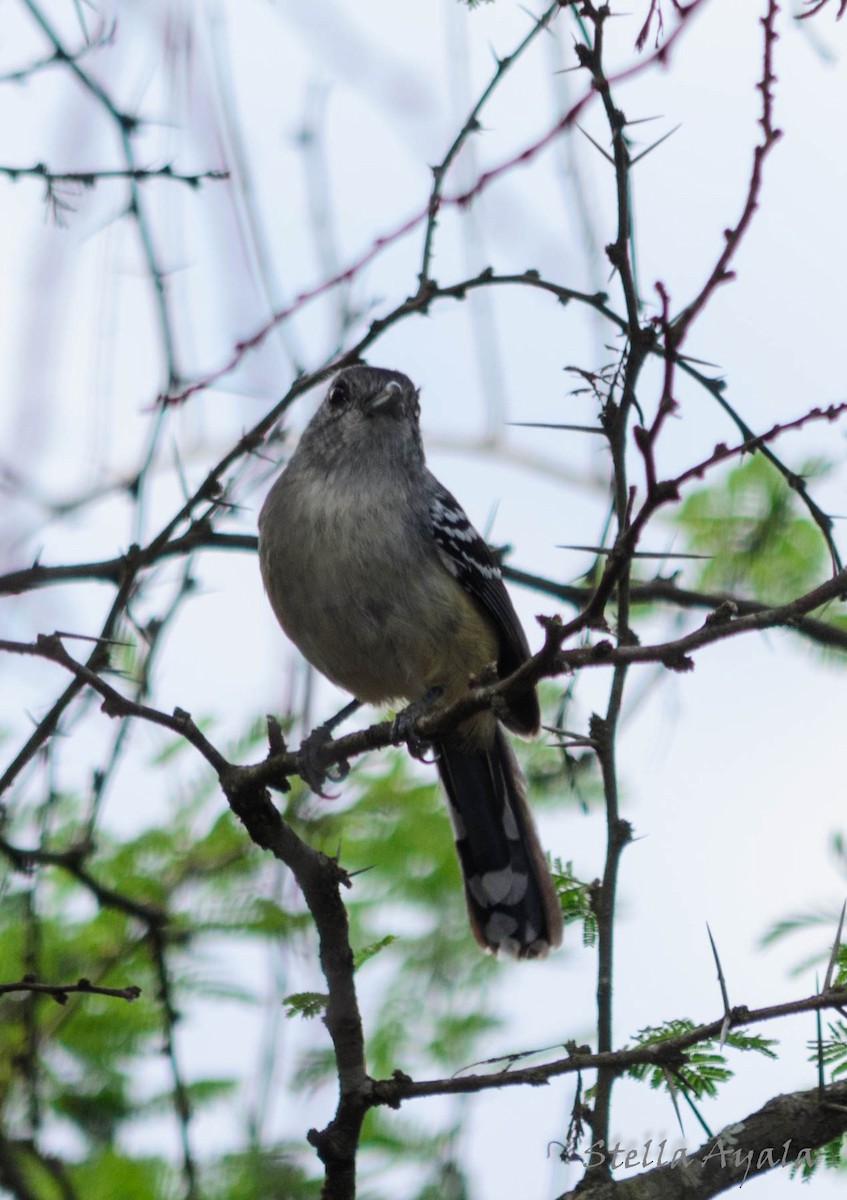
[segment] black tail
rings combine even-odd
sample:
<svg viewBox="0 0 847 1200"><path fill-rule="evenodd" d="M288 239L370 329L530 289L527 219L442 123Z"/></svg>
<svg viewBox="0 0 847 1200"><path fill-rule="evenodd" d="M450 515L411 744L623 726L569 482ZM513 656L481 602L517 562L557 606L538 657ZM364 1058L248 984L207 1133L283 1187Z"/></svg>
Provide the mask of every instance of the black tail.
<svg viewBox="0 0 847 1200"><path fill-rule="evenodd" d="M472 931L480 945L494 952L502 950L519 958L544 956L550 948L561 944L562 914L527 803L521 772L502 729L497 726L495 742L488 748L479 748L455 735L439 743L439 772L447 794Z"/></svg>

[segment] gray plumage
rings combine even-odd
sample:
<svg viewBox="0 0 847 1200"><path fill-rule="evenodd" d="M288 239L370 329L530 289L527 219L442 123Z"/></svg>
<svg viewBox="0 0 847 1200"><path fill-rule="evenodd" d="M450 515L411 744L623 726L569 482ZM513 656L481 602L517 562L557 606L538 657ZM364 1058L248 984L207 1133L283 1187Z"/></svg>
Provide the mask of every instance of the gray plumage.
<svg viewBox="0 0 847 1200"><path fill-rule="evenodd" d="M502 677L511 673L529 656L528 645L493 556L453 496L427 471L420 434L418 394L410 380L399 372L361 366L340 371L260 513L260 561L266 589L281 626L305 656L325 676L363 702L415 701L437 686L448 703L464 693L471 677L493 662ZM472 929L482 946L524 957L541 956L561 941L561 912L528 808L518 765L495 716L488 710L469 719L437 746L439 772L448 796ZM530 737L539 730L539 709L533 686L511 701L502 716L508 727Z"/></svg>

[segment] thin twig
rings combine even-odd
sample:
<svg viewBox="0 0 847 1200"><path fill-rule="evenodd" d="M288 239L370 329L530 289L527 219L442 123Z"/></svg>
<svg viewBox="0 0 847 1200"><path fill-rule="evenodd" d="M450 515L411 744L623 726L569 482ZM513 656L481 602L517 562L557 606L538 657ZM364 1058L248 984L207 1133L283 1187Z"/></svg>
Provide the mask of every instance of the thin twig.
<svg viewBox="0 0 847 1200"><path fill-rule="evenodd" d="M124 988L111 988L93 984L83 977L73 984L50 984L25 975L20 981L9 983L0 983L0 994L27 993L49 995L58 1003L64 1005L71 994L92 994L118 998L130 1002L136 1000L141 994L141 988L135 985L131 985Z"/></svg>

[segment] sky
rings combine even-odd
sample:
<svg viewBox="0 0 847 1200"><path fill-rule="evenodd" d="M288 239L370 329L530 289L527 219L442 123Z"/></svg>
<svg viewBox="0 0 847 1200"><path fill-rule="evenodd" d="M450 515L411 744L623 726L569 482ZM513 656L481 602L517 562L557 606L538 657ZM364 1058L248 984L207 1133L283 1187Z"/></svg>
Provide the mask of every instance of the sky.
<svg viewBox="0 0 847 1200"><path fill-rule="evenodd" d="M167 275L180 369L187 377L215 372L272 311L349 265L425 207L432 174L501 56L513 50L531 24L524 7L502 0L469 12L453 0L366 3L125 0L88 11L53 0L42 8L73 43L79 42L79 10L91 29L118 19L113 47L90 53L91 68L119 100L148 118L137 140L138 160L193 171L238 164L242 185L208 182L197 192L169 183L146 184L141 195ZM780 631L728 641L698 653L694 673L669 677L645 667L626 706L619 755L625 812L637 836L622 860L615 1042L672 1015L713 1020L721 1006L705 924L716 938L733 1002L752 1006L811 993L815 971L791 978L791 965L829 945L835 925L764 952L758 942L773 921L799 911L838 913L845 887L828 842L843 825L843 673ZM178 467L191 484L288 389L296 365L315 366L414 290L421 252L421 226L393 243L353 280L309 304L215 385L169 413L140 530L117 496L48 526L44 507L124 477L139 463L163 380L161 339L122 184L67 191L61 224L46 216L38 181L0 179L0 354L0 465L5 492L0 531L4 567L108 556L153 530L180 501ZM369 360L405 371L420 385L429 464L495 542L512 544L515 566L565 581L579 577L591 557L561 546L595 544L603 526L606 460L596 438L509 426L508 421L591 422L596 415L565 369L611 362L617 339L588 312L527 290L500 288L393 327ZM763 202L736 261L737 278L718 292L686 347L726 376L729 397L754 430L842 400L847 247L844 32L831 11L799 26L785 6L776 53L776 120L785 135L766 165ZM624 81L616 91L639 149L670 135L636 165L632 181L639 288L650 312L660 279L680 308L701 285L743 203L757 129L762 3L708 0L663 67ZM599 150L608 139L597 102L549 149L499 178L469 210L445 209L437 230L433 275L444 284L491 266L505 273L530 269L580 290L614 289L601 249L613 236L613 174ZM208 555L190 620L176 622L158 670L157 701L200 713L216 700L222 738L286 696L299 667L267 608L252 559ZM474 1101L464 1152L480 1195L554 1196L577 1178L545 1153L568 1119L572 1083ZM574 29L562 19L503 80L446 183L449 196L538 141L584 86L572 67ZM112 165L120 154L113 130L84 93L53 69L20 86L5 84L1 164L48 162L55 171ZM509 1025L490 1052L590 1037L595 962L571 934L562 952L542 968L516 964L504 988ZM715 1130L779 1092L813 1085L806 1047L814 1023L805 1017L765 1032L783 1039L780 1065L739 1063L737 1079L705 1113ZM110 593L56 588L3 608L4 634L25 639L58 626L94 629ZM681 383L679 413L661 439L661 469L670 474L700 459L734 431L706 394ZM542 823L545 844L589 880L602 871L602 813L583 814L571 799ZM821 455L835 466L814 492L827 511L844 514L843 430L822 424L782 439L778 449L793 467ZM679 1133L668 1100L624 1084L614 1111L615 1134L632 1143ZM56 688L56 670L35 665L6 689L2 722L22 737L22 709L41 710ZM0 73L44 54L45 40L23 5L11 11ZM253 532L269 470L261 463L241 478L233 527ZM625 69L646 4L634 4L609 29L611 62ZM603 709L608 681L599 671L578 681L575 720ZM548 598L512 590L534 647L541 643L535 613L557 611ZM107 813L117 829L140 819L131 780L124 780ZM779 1171L746 1189L778 1200L802 1186ZM205 1056L216 1035L203 1018L185 1052ZM674 530L658 522L649 549L672 550ZM299 428L319 398L311 394L292 413ZM223 1066L244 1054L238 1043L219 1046ZM814 1195L835 1196L836 1181L817 1178ZM647 371L643 395L654 404L658 374ZM329 713L339 699L326 688L317 701ZM689 1122L685 1142L696 1147L701 1132Z"/></svg>

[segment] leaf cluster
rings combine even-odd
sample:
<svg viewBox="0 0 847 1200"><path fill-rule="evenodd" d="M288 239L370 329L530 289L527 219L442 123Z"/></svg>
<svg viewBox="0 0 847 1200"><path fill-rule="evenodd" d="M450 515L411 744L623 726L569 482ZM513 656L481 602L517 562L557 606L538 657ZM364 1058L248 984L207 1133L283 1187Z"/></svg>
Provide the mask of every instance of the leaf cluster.
<svg viewBox="0 0 847 1200"><path fill-rule="evenodd" d="M672 1096L675 1090L680 1090L696 1099L716 1096L719 1085L731 1079L734 1073L728 1066L723 1045L742 1052L755 1052L775 1060L774 1041L762 1036L729 1029L720 1045L710 1038L685 1051L683 1061L672 1068L653 1064L635 1064L627 1069L627 1074L633 1079L646 1081L651 1089L666 1089ZM689 1032L696 1027L694 1022L685 1018L668 1020L659 1026L648 1026L639 1031L633 1043L638 1046L659 1046L663 1042Z"/></svg>

